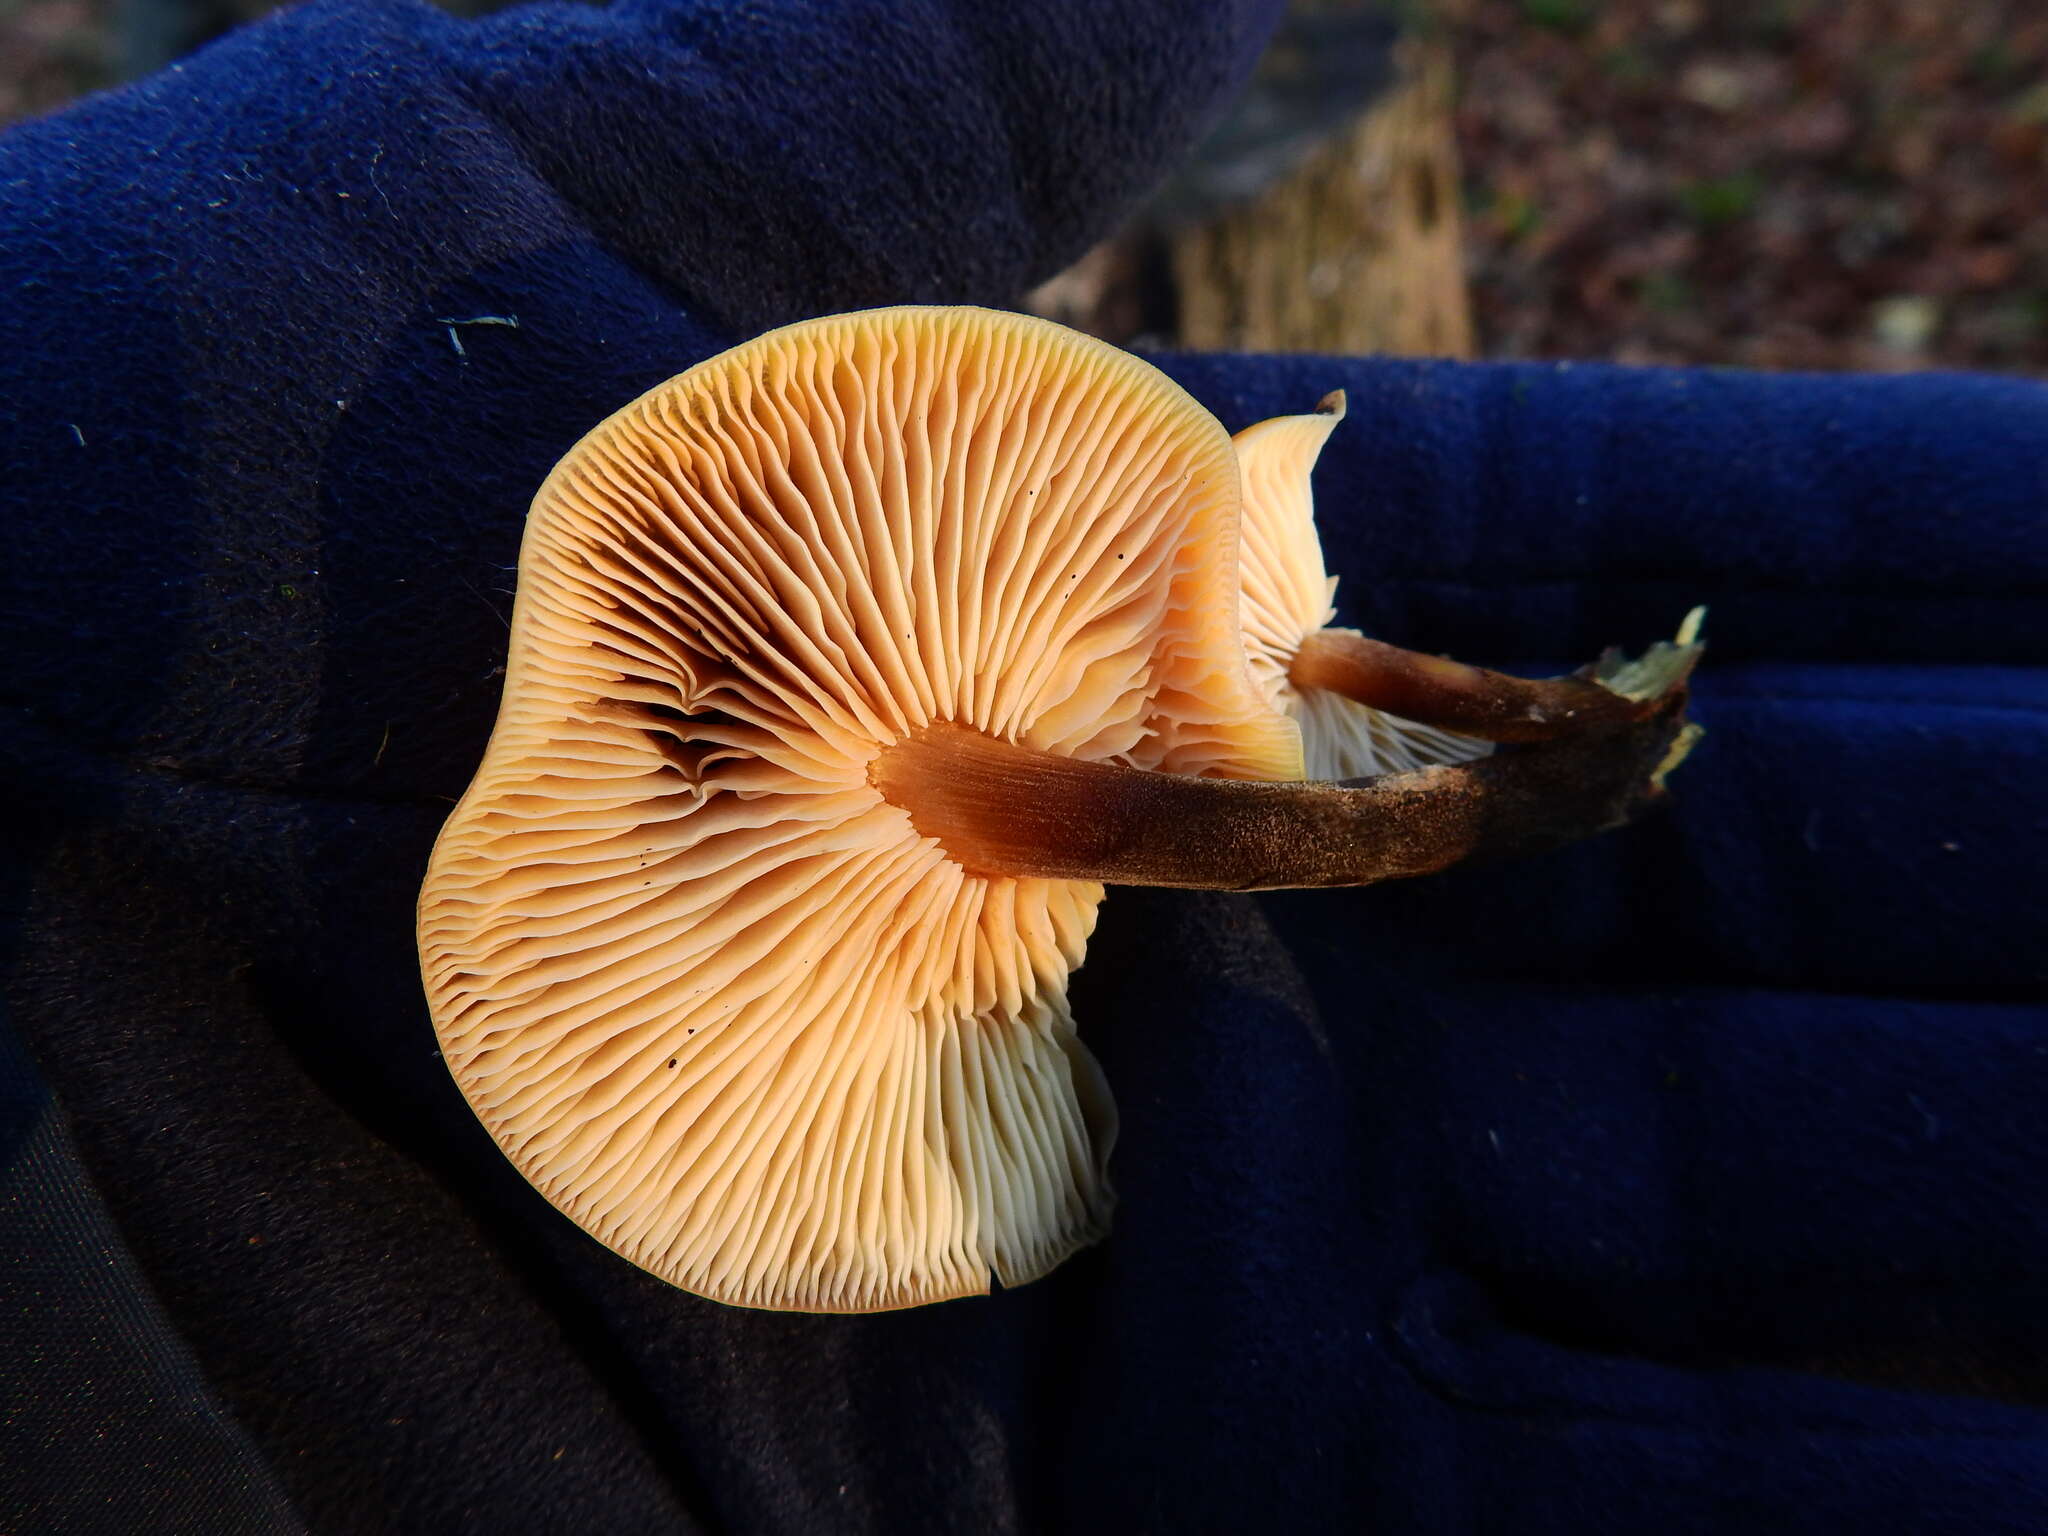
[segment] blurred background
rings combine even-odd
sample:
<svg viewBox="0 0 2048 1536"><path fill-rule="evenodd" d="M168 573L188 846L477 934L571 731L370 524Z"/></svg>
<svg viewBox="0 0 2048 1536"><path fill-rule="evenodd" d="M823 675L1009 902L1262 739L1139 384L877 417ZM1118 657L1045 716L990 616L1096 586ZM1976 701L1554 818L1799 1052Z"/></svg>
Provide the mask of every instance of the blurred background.
<svg viewBox="0 0 2048 1536"><path fill-rule="evenodd" d="M1248 92L1181 174L1127 227L1028 298L1029 307L1124 344L1869 370L1964 368L2048 374L2048 2L2016 0L1298 0ZM155 69L269 7L261 0L0 0L0 124ZM456 0L457 11L491 9L490 0Z"/></svg>

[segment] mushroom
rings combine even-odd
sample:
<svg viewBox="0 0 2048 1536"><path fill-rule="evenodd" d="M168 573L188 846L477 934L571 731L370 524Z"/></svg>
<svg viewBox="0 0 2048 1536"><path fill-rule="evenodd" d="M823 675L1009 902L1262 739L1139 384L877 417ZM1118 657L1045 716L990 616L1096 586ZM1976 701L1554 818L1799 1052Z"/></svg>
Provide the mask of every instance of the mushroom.
<svg viewBox="0 0 2048 1536"><path fill-rule="evenodd" d="M679 1287L732 1304L846 1313L912 1305L1028 1282L1106 1231L1115 1109L1066 1005L1106 881L1237 888L1356 883L1553 843L1619 823L1652 801L1685 742L1682 678L1643 712L1530 750L1343 787L1303 783L1300 729L1256 678L1238 622L1239 476L1236 450L1215 420L1148 364L1044 321L972 309L899 308L802 322L710 359L628 405L578 442L539 489L527 524L501 710L478 774L437 841L418 909L423 980L447 1067L484 1126L542 1194L611 1249Z"/></svg>
<svg viewBox="0 0 2048 1536"><path fill-rule="evenodd" d="M1696 607L1683 621L1676 641L1658 643L1633 661L1612 650L1585 672L1564 679L1526 680L1407 651L1332 625L1337 578L1327 575L1314 523L1310 474L1325 442L1346 412L1342 390L1325 395L1313 413L1272 418L1244 429L1233 438L1244 481L1241 625L1254 675L1268 699L1296 720L1302 731L1307 775L1317 779L1351 779L1470 761L1491 753L1496 742L1544 740L1641 716L1690 673L1703 648L1698 639L1706 610ZM1393 713L1395 705L1414 710L1419 719Z"/></svg>
<svg viewBox="0 0 2048 1536"><path fill-rule="evenodd" d="M1243 482L1241 623L1253 675L1269 700L1296 720L1302 732L1307 776L1338 781L1470 761L1493 751L1492 742L1409 720L1310 681L1295 682L1291 669L1304 646L1323 632L1335 616L1336 578L1327 574L1313 517L1310 473L1330 433L1343 419L1346 401L1342 390L1325 396L1313 413L1272 418L1248 427L1233 437Z"/></svg>

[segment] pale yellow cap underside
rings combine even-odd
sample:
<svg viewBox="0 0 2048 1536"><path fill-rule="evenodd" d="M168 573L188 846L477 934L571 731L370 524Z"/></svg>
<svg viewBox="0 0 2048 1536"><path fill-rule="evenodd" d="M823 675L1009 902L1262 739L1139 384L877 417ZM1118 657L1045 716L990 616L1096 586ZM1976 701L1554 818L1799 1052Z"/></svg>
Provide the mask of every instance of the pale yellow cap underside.
<svg viewBox="0 0 2048 1536"><path fill-rule="evenodd" d="M537 495L525 535L503 707L481 769L439 840L419 907L423 975L446 1062L475 1112L540 1192L604 1243L680 1287L736 1304L844 1312L910 1305L1030 1280L1105 1230L1114 1108L1065 1004L1102 892L1097 884L969 877L868 786L867 765L885 745L933 720L956 720L1045 750L1186 773L1299 778L1300 734L1251 676L1237 626L1238 474L1231 443L1209 415L1148 364L1045 322L972 309L898 309L837 317L775 331L663 384L596 428L563 460Z"/></svg>

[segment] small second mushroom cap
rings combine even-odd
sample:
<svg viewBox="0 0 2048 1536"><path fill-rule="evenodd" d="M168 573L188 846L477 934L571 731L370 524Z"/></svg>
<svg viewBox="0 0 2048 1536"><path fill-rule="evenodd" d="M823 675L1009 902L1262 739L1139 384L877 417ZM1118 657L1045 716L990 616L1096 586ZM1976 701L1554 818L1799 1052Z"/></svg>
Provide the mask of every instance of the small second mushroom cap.
<svg viewBox="0 0 2048 1536"><path fill-rule="evenodd" d="M1491 743L1398 716L1324 688L1298 684L1288 671L1304 641L1332 623L1337 579L1327 573L1313 512L1311 472L1329 435L1345 417L1345 396L1339 390L1323 398L1315 412L1268 419L1246 428L1232 439L1241 465L1243 488L1242 622L1250 666L1268 702L1294 717L1302 731L1306 777L1321 780L1348 780L1471 761L1491 753Z"/></svg>

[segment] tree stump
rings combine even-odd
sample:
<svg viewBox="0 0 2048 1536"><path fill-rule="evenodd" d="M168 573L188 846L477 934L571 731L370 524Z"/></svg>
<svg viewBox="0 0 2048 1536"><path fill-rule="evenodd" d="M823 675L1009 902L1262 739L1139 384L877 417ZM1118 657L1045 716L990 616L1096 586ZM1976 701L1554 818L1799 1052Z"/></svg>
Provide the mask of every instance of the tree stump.
<svg viewBox="0 0 2048 1536"><path fill-rule="evenodd" d="M1398 45L1398 82L1358 120L1299 169L1244 205L1168 237L1178 313L1177 342L1189 348L1470 357L1475 344L1463 263L1459 168L1452 122L1453 88L1449 49L1434 38L1410 37Z"/></svg>

